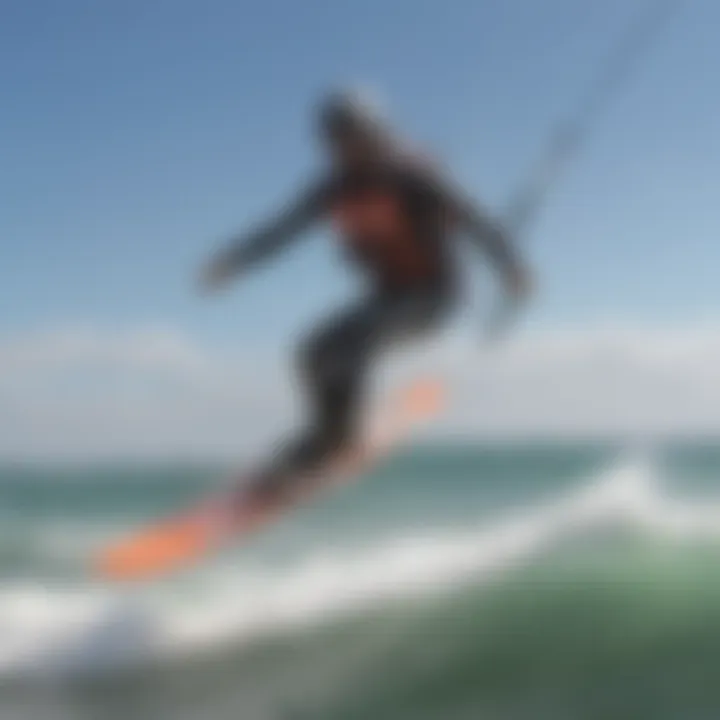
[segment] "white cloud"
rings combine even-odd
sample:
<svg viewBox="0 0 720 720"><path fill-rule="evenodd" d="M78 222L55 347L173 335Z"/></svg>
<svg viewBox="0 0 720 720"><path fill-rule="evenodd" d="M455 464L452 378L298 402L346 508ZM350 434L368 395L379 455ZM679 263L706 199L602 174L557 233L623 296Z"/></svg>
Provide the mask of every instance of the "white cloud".
<svg viewBox="0 0 720 720"><path fill-rule="evenodd" d="M197 367L206 357L184 337L172 329L152 327L113 332L92 326L78 325L25 335L0 341L0 375L6 378L14 373L25 374L41 370L55 370L91 366L127 369L159 368L174 371Z"/></svg>
<svg viewBox="0 0 720 720"><path fill-rule="evenodd" d="M486 355L472 368L456 354L452 361L458 400L451 421L458 430L465 428L488 434L595 434L714 433L720 431L720 328L716 326L654 327L605 326L582 330L570 329L529 333Z"/></svg>
<svg viewBox="0 0 720 720"><path fill-rule="evenodd" d="M166 328L140 328L128 331L73 327L0 340L0 457L13 458L174 455L244 455L249 449L262 454L268 442L291 430L298 417L298 397L288 361L277 353L220 352L201 347L184 333ZM638 327L604 326L525 332L496 348L473 347L456 339L430 348L419 355L406 353L387 366L383 378L397 381L407 373L439 370L449 382L451 405L433 430L466 435L565 435L619 433L720 433L720 325L688 327Z"/></svg>

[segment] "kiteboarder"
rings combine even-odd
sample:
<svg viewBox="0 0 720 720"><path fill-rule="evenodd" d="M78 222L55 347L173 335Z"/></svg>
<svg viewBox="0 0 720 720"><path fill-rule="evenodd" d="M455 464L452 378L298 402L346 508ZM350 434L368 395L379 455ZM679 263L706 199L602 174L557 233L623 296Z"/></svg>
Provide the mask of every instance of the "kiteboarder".
<svg viewBox="0 0 720 720"><path fill-rule="evenodd" d="M328 161L320 176L309 181L296 198L267 222L234 239L214 256L201 271L201 288L206 292L215 291L283 250L321 220L333 222L346 255L362 272L369 288L360 301L335 313L305 337L299 348L299 373L309 398L309 422L299 437L286 444L273 460L257 474L255 489L274 493L302 474L322 467L327 460L357 442L368 376L378 355L402 342L428 336L446 324L462 298L460 270L453 246L456 237L467 237L486 254L500 275L510 298L523 301L530 289L529 273L506 230L432 163L400 142L381 113L356 92L334 91L320 100L315 122Z"/></svg>

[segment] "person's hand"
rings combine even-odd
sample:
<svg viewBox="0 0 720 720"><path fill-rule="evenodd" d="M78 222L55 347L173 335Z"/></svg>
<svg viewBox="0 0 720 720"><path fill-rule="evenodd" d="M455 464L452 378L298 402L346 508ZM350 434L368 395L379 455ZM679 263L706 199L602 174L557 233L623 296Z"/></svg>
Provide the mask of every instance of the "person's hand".
<svg viewBox="0 0 720 720"><path fill-rule="evenodd" d="M485 340L496 341L504 336L522 305L528 301L533 292L532 277L524 267L515 267L505 278L505 293L504 298L496 308L485 328Z"/></svg>
<svg viewBox="0 0 720 720"><path fill-rule="evenodd" d="M219 255L214 258L201 269L198 280L198 288L200 293L204 295L208 295L218 291L228 284L229 280L235 273L234 269L223 255Z"/></svg>
<svg viewBox="0 0 720 720"><path fill-rule="evenodd" d="M526 268L522 267L516 267L508 275L506 281L506 286L509 297L513 305L521 305L526 303L530 299L534 289L532 276Z"/></svg>

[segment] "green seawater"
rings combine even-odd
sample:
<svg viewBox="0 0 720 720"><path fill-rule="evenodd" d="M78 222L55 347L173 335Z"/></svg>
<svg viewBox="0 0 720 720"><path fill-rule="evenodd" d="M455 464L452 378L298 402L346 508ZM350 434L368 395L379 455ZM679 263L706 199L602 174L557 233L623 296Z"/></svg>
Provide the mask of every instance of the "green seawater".
<svg viewBox="0 0 720 720"><path fill-rule="evenodd" d="M417 447L396 454L361 482L338 491L289 516L251 542L228 551L181 576L132 590L99 587L88 578L85 564L93 549L120 531L201 498L229 469L216 466L7 467L0 470L0 712L1 720L82 718L219 719L422 719L426 718L695 720L720 717L720 565L717 561L720 535L720 447L707 442L654 448L647 463L653 500L638 506L642 512L594 524L558 518L547 511L603 477L613 478L628 462L623 448L609 443ZM562 529L545 544L552 522ZM656 519L649 530L644 517Z"/></svg>

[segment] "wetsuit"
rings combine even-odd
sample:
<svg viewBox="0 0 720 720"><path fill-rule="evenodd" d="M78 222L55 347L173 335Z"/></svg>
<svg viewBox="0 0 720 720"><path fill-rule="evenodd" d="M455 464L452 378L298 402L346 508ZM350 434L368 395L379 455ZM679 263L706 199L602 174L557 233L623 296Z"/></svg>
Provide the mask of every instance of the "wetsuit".
<svg viewBox="0 0 720 720"><path fill-rule="evenodd" d="M299 359L301 377L309 395L312 415L307 432L278 457L259 482L269 488L322 461L330 453L354 440L369 368L379 352L438 328L449 315L459 294L458 270L451 242L457 231L475 239L504 273L517 269L517 260L503 231L424 162L399 154L359 168L336 171L310 186L298 201L268 225L228 248L223 261L239 271L257 264L283 248L318 219L329 219L335 224L345 253L367 274L370 290L366 297L316 329L301 344Z"/></svg>

